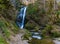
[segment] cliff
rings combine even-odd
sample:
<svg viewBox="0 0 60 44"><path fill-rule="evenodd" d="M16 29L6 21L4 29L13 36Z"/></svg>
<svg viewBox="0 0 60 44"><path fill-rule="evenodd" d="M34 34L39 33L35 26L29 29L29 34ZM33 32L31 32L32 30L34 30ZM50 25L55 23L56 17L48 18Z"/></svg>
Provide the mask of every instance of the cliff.
<svg viewBox="0 0 60 44"><path fill-rule="evenodd" d="M23 4L27 5L32 3L36 3L34 2L38 0L20 0Z"/></svg>

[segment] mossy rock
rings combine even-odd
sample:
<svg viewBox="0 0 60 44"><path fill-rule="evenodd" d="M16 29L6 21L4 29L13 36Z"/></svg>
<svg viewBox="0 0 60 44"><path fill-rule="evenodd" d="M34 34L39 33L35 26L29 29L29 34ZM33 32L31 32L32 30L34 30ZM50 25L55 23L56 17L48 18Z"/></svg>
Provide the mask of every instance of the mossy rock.
<svg viewBox="0 0 60 44"><path fill-rule="evenodd" d="M40 40L36 39L32 39L30 42L30 44L54 44L52 40L49 38Z"/></svg>

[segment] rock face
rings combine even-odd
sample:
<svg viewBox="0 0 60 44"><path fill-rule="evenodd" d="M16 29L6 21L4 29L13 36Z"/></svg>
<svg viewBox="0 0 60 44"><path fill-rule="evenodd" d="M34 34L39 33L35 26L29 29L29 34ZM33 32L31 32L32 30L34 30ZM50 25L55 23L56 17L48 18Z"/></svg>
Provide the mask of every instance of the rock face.
<svg viewBox="0 0 60 44"><path fill-rule="evenodd" d="M11 36L11 41L8 43L13 44L28 44L28 40L22 40L22 38L20 38L24 35L20 33L16 35L14 36L16 37Z"/></svg>
<svg viewBox="0 0 60 44"><path fill-rule="evenodd" d="M55 0L58 2L60 2L60 0Z"/></svg>
<svg viewBox="0 0 60 44"><path fill-rule="evenodd" d="M16 0L10 0L10 2L15 8L16 4Z"/></svg>
<svg viewBox="0 0 60 44"><path fill-rule="evenodd" d="M35 2L37 0L20 0L23 4L27 5Z"/></svg>

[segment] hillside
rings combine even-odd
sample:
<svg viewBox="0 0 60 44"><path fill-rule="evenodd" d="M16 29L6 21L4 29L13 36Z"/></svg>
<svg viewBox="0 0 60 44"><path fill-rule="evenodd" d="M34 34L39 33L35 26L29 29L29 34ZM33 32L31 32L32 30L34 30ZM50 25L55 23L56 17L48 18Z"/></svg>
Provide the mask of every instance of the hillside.
<svg viewBox="0 0 60 44"><path fill-rule="evenodd" d="M53 39L56 38L60 38L60 3L57 3L57 1L54 2L54 0L45 0L47 1L41 0L36 0L38 1L35 0L31 1L33 0L29 1L31 0L26 1L26 0L25 1L21 0L16 1L18 0L0 0L0 44L13 44L11 43L15 44L19 44L21 41L22 43L21 44L24 44L26 42L21 40L22 38L25 39L29 40L29 42L28 40L29 44L35 44L33 43L38 44L54 44ZM16 24L17 19L17 15L18 16L20 11L22 7L23 7L26 6L27 7L25 20L24 23L24 29L21 30L19 26ZM32 38L31 41L29 37L33 36L29 33L32 33L29 31L39 32L42 38L42 40L41 40L36 39ZM12 40L13 38L14 42L10 40ZM22 37L21 39L21 35L23 35ZM49 40L48 42L46 41ZM15 42L16 39L16 43Z"/></svg>

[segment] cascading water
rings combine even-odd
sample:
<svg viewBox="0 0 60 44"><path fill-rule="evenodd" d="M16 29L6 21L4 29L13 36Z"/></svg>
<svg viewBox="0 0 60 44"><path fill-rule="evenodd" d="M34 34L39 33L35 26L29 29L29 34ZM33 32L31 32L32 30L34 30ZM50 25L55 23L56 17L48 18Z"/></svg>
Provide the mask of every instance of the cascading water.
<svg viewBox="0 0 60 44"><path fill-rule="evenodd" d="M16 22L18 26L22 29L23 29L24 25L24 23L26 12L27 7L22 7L24 8L21 8L19 15L17 17L17 22Z"/></svg>
<svg viewBox="0 0 60 44"><path fill-rule="evenodd" d="M18 26L22 29L23 29L24 25L25 15L26 17L26 11L27 7L23 7L23 9L22 7L17 17L17 21L16 22ZM30 32L32 33L32 38L42 39L41 38L41 37L39 33L37 32L32 32L34 33Z"/></svg>

